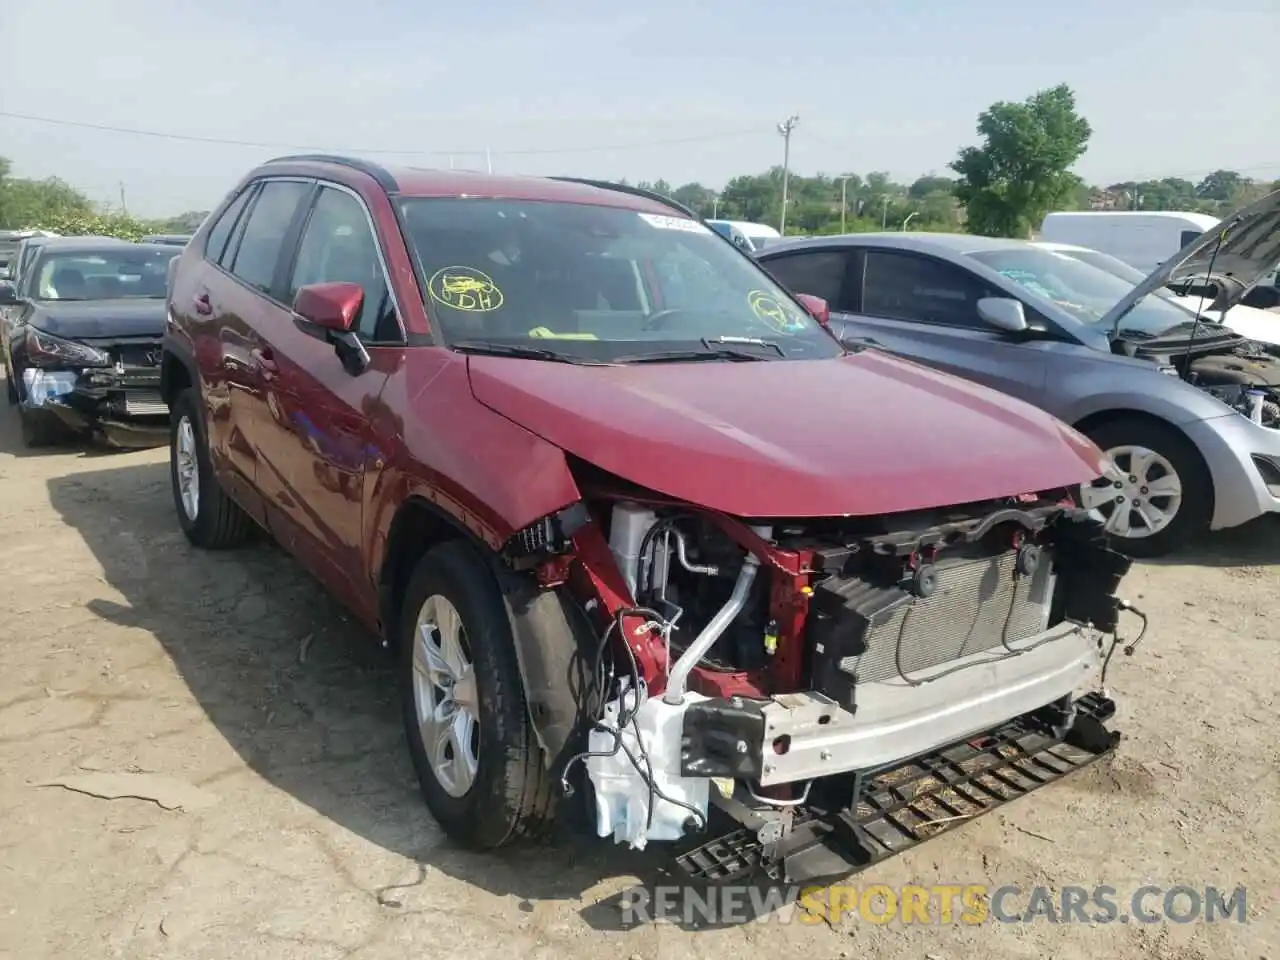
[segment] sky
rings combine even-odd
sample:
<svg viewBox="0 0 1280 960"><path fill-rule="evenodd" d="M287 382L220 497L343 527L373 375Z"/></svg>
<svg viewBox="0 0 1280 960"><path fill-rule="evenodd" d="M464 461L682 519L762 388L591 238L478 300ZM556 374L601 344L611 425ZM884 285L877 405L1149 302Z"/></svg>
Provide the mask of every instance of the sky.
<svg viewBox="0 0 1280 960"><path fill-rule="evenodd" d="M976 142L977 115L997 100L1017 100L1064 81L1095 132L1077 171L1092 183L1178 175L1192 180L1223 166L1260 179L1280 179L1280 1L1076 0L1064 3L999 0L735 0L652 0L645 6L553 0L480 0L444 5L414 0L225 0L210 5L183 0L0 0L0 111L64 123L0 116L0 150L21 177L59 176L98 201L124 204L135 216L162 216L214 206L241 175L261 160L303 149L347 152L397 164L551 174L703 183L717 189L729 178L783 162L779 120L800 116L791 140L791 169L803 174L887 171L900 181L946 170L960 146ZM159 132L171 138L86 129L65 122Z"/></svg>

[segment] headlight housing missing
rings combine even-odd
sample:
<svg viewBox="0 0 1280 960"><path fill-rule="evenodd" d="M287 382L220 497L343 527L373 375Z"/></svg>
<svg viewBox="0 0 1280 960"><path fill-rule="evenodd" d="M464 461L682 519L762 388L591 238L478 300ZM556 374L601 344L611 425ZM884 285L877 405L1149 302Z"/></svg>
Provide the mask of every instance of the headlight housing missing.
<svg viewBox="0 0 1280 960"><path fill-rule="evenodd" d="M28 362L31 366L42 367L79 366L84 367L107 367L112 365L111 358L103 351L85 344L61 338L35 328L27 328L25 340Z"/></svg>

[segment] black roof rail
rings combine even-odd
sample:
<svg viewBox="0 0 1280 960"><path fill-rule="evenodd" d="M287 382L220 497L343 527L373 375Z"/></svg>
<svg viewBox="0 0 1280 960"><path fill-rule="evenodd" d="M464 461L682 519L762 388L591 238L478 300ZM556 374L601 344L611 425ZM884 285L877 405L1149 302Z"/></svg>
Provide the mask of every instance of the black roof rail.
<svg viewBox="0 0 1280 960"><path fill-rule="evenodd" d="M399 189L398 183L387 169L376 163L357 158L331 154L315 153L284 156L270 159L267 163L308 162L316 162L336 164L348 167L370 176L388 193L396 193Z"/></svg>
<svg viewBox="0 0 1280 960"><path fill-rule="evenodd" d="M675 210L701 223L702 218L694 211L673 199L653 191L638 187L606 181L584 178L561 176L554 176L549 179L565 182L577 183L603 189L621 192L655 201Z"/></svg>

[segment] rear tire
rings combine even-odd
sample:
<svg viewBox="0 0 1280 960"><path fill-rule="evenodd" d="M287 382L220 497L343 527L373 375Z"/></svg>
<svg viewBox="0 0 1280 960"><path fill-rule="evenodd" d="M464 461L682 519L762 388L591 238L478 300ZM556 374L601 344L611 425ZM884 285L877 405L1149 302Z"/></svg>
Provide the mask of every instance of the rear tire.
<svg viewBox="0 0 1280 960"><path fill-rule="evenodd" d="M1150 558L1167 555L1208 531L1213 507L1213 490L1211 477L1195 446L1173 427L1138 417L1124 417L1104 422L1084 432L1120 469L1117 477L1106 483L1102 481L1080 491L1081 502L1085 507L1096 506L1108 521L1108 535L1112 548L1133 558ZM1128 514L1116 522L1116 512L1122 509ZM1176 496L1156 493L1176 490Z"/></svg>
<svg viewBox="0 0 1280 960"><path fill-rule="evenodd" d="M402 602L399 635L399 671L403 716L410 754L426 805L450 838L472 850L490 850L545 833L552 818L551 780L532 726L515 649L511 616L497 580L477 548L463 541L450 541L431 550L416 564ZM461 663L461 669L447 670L440 662ZM451 672L461 679L448 680Z"/></svg>
<svg viewBox="0 0 1280 960"><path fill-rule="evenodd" d="M188 388L178 394L172 406L170 436L170 472L175 507L182 530L192 544L203 549L228 549L244 543L253 532L253 521L222 489L215 476L209 459L204 424L195 390Z"/></svg>

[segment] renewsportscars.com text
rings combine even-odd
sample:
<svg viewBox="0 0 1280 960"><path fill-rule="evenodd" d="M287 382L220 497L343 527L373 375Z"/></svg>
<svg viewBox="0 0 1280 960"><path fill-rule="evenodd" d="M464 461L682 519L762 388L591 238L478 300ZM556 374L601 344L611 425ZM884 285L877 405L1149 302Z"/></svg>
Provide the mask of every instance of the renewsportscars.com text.
<svg viewBox="0 0 1280 960"><path fill-rule="evenodd" d="M1016 885L944 884L928 886L840 885L829 887L776 886L770 887L742 886L696 887L674 886L636 887L623 892L619 903L623 925L663 922L691 925L761 922L814 924L841 922L846 919L879 924L894 922L929 925L1002 923L1013 924L1040 923L1090 924L1137 923L1248 922L1247 891L1243 886L1228 890L1211 887L1143 885L1124 892L1107 885L1022 888Z"/></svg>

